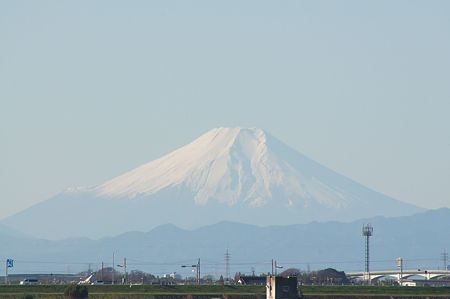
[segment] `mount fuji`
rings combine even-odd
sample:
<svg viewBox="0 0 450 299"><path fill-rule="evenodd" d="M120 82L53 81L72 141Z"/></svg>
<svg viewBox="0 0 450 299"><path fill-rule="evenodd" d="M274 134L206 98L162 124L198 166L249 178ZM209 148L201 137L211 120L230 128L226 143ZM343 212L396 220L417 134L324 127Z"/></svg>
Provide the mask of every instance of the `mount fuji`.
<svg viewBox="0 0 450 299"><path fill-rule="evenodd" d="M34 236L51 239L82 236L96 238L134 230L147 231L161 224L170 223L187 229L226 220L259 225L281 225L333 220L348 221L381 215L386 216L397 216L410 215L422 210L417 207L394 199L369 189L311 160L264 131L256 128L217 128L207 132L191 143L160 158L94 187L69 189L52 198L5 219L3 223L8 226Z"/></svg>

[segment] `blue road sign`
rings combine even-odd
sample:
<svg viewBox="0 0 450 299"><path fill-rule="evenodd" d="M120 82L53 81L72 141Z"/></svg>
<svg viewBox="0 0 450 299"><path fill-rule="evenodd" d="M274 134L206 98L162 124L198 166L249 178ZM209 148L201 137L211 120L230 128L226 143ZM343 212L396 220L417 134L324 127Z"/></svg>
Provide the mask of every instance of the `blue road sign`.
<svg viewBox="0 0 450 299"><path fill-rule="evenodd" d="M7 258L6 263L7 268L13 268L14 266L14 260L12 259L8 259Z"/></svg>

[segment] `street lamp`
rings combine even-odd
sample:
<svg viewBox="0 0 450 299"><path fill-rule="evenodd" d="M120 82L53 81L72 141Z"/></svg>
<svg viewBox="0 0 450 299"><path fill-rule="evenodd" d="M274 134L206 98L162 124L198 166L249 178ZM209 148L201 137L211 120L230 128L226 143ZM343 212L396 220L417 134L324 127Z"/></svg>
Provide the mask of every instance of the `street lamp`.
<svg viewBox="0 0 450 299"><path fill-rule="evenodd" d="M197 264L189 265L183 265L180 267L185 268L189 267L193 268L196 268L196 278L198 286L200 283L200 259L199 257Z"/></svg>
<svg viewBox="0 0 450 299"><path fill-rule="evenodd" d="M127 267L126 258L124 258L123 265L118 264L117 267L123 268L124 270L124 278L122 280L122 284L125 284L127 281Z"/></svg>
<svg viewBox="0 0 450 299"><path fill-rule="evenodd" d="M275 261L275 276L277 276L277 269L282 269L283 267L284 266L280 266L278 265L276 259Z"/></svg>

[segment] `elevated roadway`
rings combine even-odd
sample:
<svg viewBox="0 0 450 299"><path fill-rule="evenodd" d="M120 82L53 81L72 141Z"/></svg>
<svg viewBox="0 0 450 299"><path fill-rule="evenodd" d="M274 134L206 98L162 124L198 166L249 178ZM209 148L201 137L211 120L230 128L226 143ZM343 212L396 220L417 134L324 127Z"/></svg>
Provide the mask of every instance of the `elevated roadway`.
<svg viewBox="0 0 450 299"><path fill-rule="evenodd" d="M371 271L369 274L365 272L352 272L346 273L347 277L352 278L360 278L366 280L370 279L371 280L376 280L385 277L390 277L394 278L398 280L403 279L407 279L413 276L417 276L422 277L427 280L439 278L444 277L450 277L450 270L424 270L419 269L415 270L403 270L402 275L399 270L391 270L375 271Z"/></svg>

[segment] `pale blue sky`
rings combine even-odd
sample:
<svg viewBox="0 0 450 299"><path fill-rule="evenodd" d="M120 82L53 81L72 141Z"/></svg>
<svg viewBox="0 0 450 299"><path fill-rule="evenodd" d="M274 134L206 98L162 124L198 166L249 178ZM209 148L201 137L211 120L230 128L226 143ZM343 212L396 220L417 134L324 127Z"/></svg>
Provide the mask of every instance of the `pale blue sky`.
<svg viewBox="0 0 450 299"><path fill-rule="evenodd" d="M164 154L192 140L211 128L219 126L254 126L262 128L313 159L367 186L401 200L430 208L450 206L450 1L116 1L4 1L0 5L0 218L46 199L68 187L95 185Z"/></svg>

